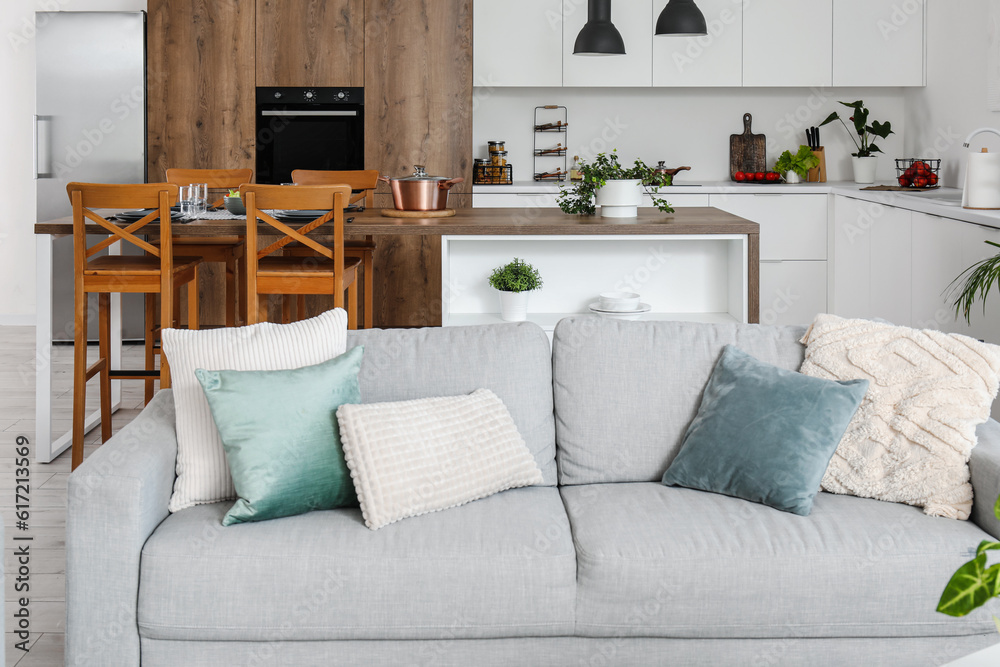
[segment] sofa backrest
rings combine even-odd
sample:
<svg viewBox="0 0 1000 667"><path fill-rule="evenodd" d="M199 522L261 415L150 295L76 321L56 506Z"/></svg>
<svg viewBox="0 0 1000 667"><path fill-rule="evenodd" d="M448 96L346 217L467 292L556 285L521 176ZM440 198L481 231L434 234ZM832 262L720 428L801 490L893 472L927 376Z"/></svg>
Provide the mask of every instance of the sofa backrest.
<svg viewBox="0 0 1000 667"><path fill-rule="evenodd" d="M553 345L553 379L559 483L563 485L598 483L659 481L678 451L687 428L696 414L705 387L724 346L731 343L762 361L797 371L804 359L804 346L798 342L805 332L805 328L731 324L707 324L680 322L626 322L585 315L563 319L555 329Z"/></svg>
<svg viewBox="0 0 1000 667"><path fill-rule="evenodd" d="M468 394L479 388L489 388L505 403L516 425L542 472L545 485L556 485L555 438L553 415L550 348L544 330L530 323L465 327L348 331L347 349L360 345L365 347L360 380L362 398L365 403L408 400L419 398Z"/></svg>

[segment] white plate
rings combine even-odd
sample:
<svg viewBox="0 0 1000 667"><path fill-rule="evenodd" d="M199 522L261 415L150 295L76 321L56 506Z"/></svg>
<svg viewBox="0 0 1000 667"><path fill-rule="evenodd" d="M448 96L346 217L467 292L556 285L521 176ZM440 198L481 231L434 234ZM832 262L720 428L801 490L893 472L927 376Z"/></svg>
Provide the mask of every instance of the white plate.
<svg viewBox="0 0 1000 667"><path fill-rule="evenodd" d="M627 311L613 311L603 310L599 307L601 303L599 301L590 304L589 309L595 313L608 316L637 316L650 311L652 306L646 303L640 303L638 309Z"/></svg>

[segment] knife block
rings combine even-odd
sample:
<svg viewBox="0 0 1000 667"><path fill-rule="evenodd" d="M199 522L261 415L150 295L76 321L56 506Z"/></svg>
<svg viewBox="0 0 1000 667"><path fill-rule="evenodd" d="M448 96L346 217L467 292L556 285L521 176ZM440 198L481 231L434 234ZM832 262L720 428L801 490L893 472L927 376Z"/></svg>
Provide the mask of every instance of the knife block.
<svg viewBox="0 0 1000 667"><path fill-rule="evenodd" d="M827 168L824 147L820 147L813 150L814 155L818 158L820 162L819 166L809 170L806 181L823 183L827 182Z"/></svg>

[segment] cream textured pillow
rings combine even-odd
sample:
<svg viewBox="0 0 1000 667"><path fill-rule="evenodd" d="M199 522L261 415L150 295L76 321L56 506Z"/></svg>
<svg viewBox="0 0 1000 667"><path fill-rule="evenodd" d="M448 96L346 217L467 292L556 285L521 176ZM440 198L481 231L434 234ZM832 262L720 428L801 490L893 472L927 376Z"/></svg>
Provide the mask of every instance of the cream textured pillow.
<svg viewBox="0 0 1000 667"><path fill-rule="evenodd" d="M400 402L341 406L337 411L345 457L353 479L366 525L373 530L402 519L457 506L508 489L542 483L542 475L503 402L492 391L480 389L467 396L427 398Z"/></svg>
<svg viewBox="0 0 1000 667"><path fill-rule="evenodd" d="M236 497L222 442L203 390L195 375L195 370L286 370L319 364L344 353L346 349L347 316L343 309L335 309L310 319L286 325L265 323L244 327L192 331L166 328L162 333L163 349L169 364L176 411L177 455L175 484L168 510L174 512L199 504L218 502Z"/></svg>
<svg viewBox="0 0 1000 667"><path fill-rule="evenodd" d="M988 420L993 399L997 395L1000 366L1000 347L982 343L969 337L932 330L920 330L869 321L820 314L801 342L808 346L801 373L833 380L868 379L871 387L834 454L821 485L826 491L922 506L925 514L966 520L970 515L973 497L968 461L976 441L976 426Z"/></svg>

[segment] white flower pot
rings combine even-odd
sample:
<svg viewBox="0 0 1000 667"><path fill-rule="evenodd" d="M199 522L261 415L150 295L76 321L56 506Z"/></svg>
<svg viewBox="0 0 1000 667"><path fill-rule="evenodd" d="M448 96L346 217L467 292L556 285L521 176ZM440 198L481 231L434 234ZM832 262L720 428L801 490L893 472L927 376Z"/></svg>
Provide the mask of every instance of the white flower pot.
<svg viewBox="0 0 1000 667"><path fill-rule="evenodd" d="M642 202L642 185L640 179L630 180L609 180L604 187L597 190L596 195L596 203L600 208L601 217L624 218L633 218L638 216L638 208Z"/></svg>
<svg viewBox="0 0 1000 667"><path fill-rule="evenodd" d="M878 160L877 156L872 156L868 157L852 157L854 170L855 183L862 184L870 184L875 182L876 171Z"/></svg>
<svg viewBox="0 0 1000 667"><path fill-rule="evenodd" d="M797 184L801 182L801 178L796 172L789 170L785 175L786 183L791 184Z"/></svg>
<svg viewBox="0 0 1000 667"><path fill-rule="evenodd" d="M497 290L500 296L501 312L501 316L504 321L513 322L525 321L527 318L527 309L528 299L530 292L510 292Z"/></svg>

